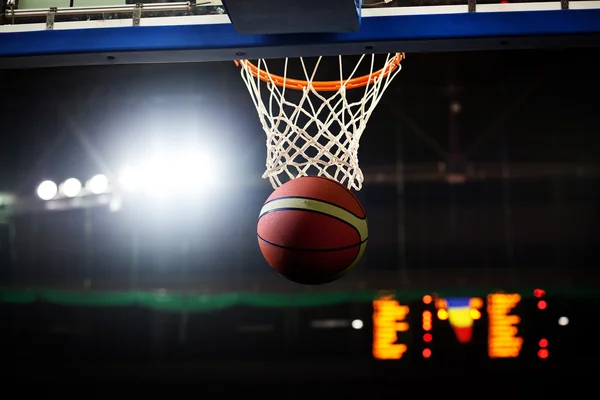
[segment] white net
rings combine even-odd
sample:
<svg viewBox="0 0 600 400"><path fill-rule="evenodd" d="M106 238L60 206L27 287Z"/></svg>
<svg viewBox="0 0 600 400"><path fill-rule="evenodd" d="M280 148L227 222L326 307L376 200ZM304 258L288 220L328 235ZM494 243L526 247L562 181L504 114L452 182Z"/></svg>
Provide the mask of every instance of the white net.
<svg viewBox="0 0 600 400"><path fill-rule="evenodd" d="M246 61L240 61L242 77L250 93L266 136L267 153L266 168L263 178L268 178L275 189L288 180L307 175L324 176L337 181L351 189L360 190L364 179L359 164L358 156L359 142L371 115L388 86L400 70L404 54L387 54L382 69L376 70L376 55L362 55L348 76L344 74L343 57L339 56L339 78L334 81L319 81L315 79L322 57L318 58L313 68L308 68L304 59L299 59L304 81L288 78L288 58L284 63L282 76L270 73L266 60L259 60L256 65ZM368 74L356 78L361 64ZM350 97L350 92L359 94Z"/></svg>

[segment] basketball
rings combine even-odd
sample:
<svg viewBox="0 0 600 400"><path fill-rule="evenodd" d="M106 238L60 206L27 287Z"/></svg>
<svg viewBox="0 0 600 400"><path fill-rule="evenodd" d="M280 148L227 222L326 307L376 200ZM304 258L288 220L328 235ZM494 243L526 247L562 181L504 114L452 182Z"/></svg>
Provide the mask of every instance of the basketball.
<svg viewBox="0 0 600 400"><path fill-rule="evenodd" d="M360 202L352 192L338 182L326 178L313 176L294 179L277 188L266 201L260 212L257 229L257 235L260 249L267 262L272 268L291 281L302 284L315 285L331 282L339 278L355 266L363 254L367 244L368 234L366 214Z"/></svg>

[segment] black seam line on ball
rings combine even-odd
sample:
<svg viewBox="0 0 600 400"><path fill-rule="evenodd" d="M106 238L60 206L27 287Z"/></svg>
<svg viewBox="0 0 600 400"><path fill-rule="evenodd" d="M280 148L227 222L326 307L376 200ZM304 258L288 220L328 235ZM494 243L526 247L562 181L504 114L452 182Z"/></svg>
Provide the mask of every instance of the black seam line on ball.
<svg viewBox="0 0 600 400"><path fill-rule="evenodd" d="M263 206L278 200L287 199L292 199L311 200L324 203L338 208L343 210L353 215L357 218L363 220L367 220L366 213L360 204L358 203L365 216L361 217L357 215L353 212L337 204L333 203L323 200L315 198L310 197L296 196L287 196L283 197L279 197L265 202Z"/></svg>
<svg viewBox="0 0 600 400"><path fill-rule="evenodd" d="M368 238L363 241L356 243L352 245L336 248L326 249L305 249L297 248L286 246L279 245L271 242L263 238L257 233L257 238L266 243L276 247L288 250L304 252L329 252L350 249L354 247L360 246L368 241Z"/></svg>
<svg viewBox="0 0 600 400"><path fill-rule="evenodd" d="M364 215L366 215L366 212L360 201L356 195L350 190L345 186L336 180L321 176L312 176L310 177L328 181L333 183L349 191L349 192L353 197L355 199Z"/></svg>
<svg viewBox="0 0 600 400"><path fill-rule="evenodd" d="M296 208L291 207L289 208L279 208L272 210L266 212L260 216L258 222L264 216L271 213L279 211L287 211L285 210L300 211L314 213L326 216L339 221L354 229L360 240L361 234L357 227L346 221L337 217L333 216L330 214L315 210L310 209Z"/></svg>

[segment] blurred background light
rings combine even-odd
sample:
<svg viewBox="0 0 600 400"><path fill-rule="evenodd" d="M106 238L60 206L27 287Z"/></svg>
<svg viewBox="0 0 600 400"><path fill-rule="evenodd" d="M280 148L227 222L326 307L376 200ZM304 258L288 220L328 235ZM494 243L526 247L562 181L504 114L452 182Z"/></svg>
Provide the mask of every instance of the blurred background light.
<svg viewBox="0 0 600 400"><path fill-rule="evenodd" d="M118 180L120 188L128 192L137 192L146 196L151 199L182 198L196 196L213 187L218 181L217 167L213 159L208 154L195 150L182 150L171 155L164 152L151 155L137 163L137 165L125 168L121 173Z"/></svg>
<svg viewBox="0 0 600 400"><path fill-rule="evenodd" d="M61 193L65 196L71 198L76 196L81 192L82 186L81 182L75 178L69 178L61 184Z"/></svg>
<svg viewBox="0 0 600 400"><path fill-rule="evenodd" d="M109 184L109 179L104 175L100 174L93 177L87 182L86 187L89 192L98 195L104 193L108 190Z"/></svg>
<svg viewBox="0 0 600 400"><path fill-rule="evenodd" d="M58 188L56 184L52 181L47 180L43 182L38 186L37 190L37 194L40 199L47 201L52 199L56 196L58 192Z"/></svg>
<svg viewBox="0 0 600 400"><path fill-rule="evenodd" d="M540 300L537 305L538 309L543 310L544 310L547 308L547 304L546 301L542 300Z"/></svg>
<svg viewBox="0 0 600 400"><path fill-rule="evenodd" d="M127 191L134 191L138 189L141 183L141 175L139 170L135 168L131 167L126 167L121 173L119 177L119 184L121 188Z"/></svg>
<svg viewBox="0 0 600 400"><path fill-rule="evenodd" d="M443 320L447 320L448 318L448 312L444 309L439 309L437 313L438 319Z"/></svg>

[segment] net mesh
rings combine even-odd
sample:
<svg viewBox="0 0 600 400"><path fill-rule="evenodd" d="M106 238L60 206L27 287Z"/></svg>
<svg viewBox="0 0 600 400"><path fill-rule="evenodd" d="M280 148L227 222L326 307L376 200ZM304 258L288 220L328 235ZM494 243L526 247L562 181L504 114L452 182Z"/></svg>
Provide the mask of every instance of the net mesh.
<svg viewBox="0 0 600 400"><path fill-rule="evenodd" d="M256 65L246 61L240 61L242 77L250 93L266 136L267 153L266 168L262 178L268 178L274 189L291 179L309 175L323 176L337 181L351 189L361 190L364 178L358 160L359 142L371 115L388 86L401 69L400 63L404 54L388 54L382 67L376 71L376 55L362 55L349 74L345 75L342 55L338 57L339 79L332 81L319 81L315 80L322 57L318 58L314 67L310 69L303 58L299 60L304 77L302 81L288 78L289 59L285 59L282 75L271 74L266 60L259 60ZM355 78L361 65L369 71L367 75Z"/></svg>

